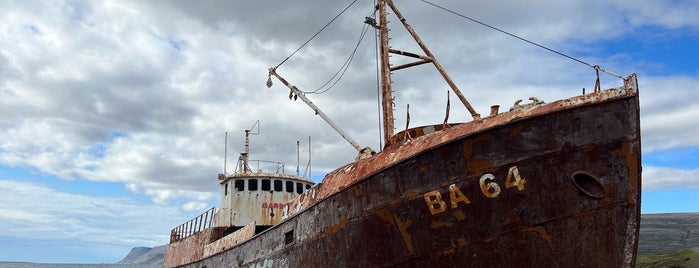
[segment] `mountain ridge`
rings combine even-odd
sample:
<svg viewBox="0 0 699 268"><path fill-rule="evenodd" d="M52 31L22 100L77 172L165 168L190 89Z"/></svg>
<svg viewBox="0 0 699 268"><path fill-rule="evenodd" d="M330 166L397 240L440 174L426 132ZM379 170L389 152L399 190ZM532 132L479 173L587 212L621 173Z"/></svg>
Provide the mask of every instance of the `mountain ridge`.
<svg viewBox="0 0 699 268"><path fill-rule="evenodd" d="M138 264L159 265L159 267L162 267L164 259L167 244L151 248L149 247L135 247L121 260L116 264Z"/></svg>

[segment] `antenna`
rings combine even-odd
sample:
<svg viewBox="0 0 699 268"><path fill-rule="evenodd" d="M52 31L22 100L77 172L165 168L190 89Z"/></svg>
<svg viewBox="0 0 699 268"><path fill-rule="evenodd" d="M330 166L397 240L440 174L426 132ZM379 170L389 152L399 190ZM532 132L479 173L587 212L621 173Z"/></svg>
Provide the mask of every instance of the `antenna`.
<svg viewBox="0 0 699 268"><path fill-rule="evenodd" d="M308 137L309 143L308 151L309 155L308 166L307 164L308 169L309 173L308 171L309 180L310 178L312 181L311 168L311 136Z"/></svg>
<svg viewBox="0 0 699 268"><path fill-rule="evenodd" d="M240 160L242 163L241 167L243 171L243 173L248 173L246 172L251 171L248 164L249 148L249 135L258 135L260 130L259 124L259 120L257 120L251 128L245 130L245 138L244 151L245 152L241 153ZM256 126L257 128L256 132L251 132Z"/></svg>
<svg viewBox="0 0 699 268"><path fill-rule="evenodd" d="M225 132L224 147L224 161L223 174L226 175L227 173L227 143L227 133L229 132Z"/></svg>
<svg viewBox="0 0 699 268"><path fill-rule="evenodd" d="M300 141L297 141L296 146L297 144L297 163L296 172L296 176L299 176L299 172L300 158Z"/></svg>

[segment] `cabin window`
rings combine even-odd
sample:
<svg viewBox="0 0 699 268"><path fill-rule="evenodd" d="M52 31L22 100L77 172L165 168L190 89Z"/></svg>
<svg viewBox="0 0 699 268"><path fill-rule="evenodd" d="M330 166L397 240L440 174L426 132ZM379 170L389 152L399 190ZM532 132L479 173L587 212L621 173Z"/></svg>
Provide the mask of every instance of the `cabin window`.
<svg viewBox="0 0 699 268"><path fill-rule="evenodd" d="M225 183L224 186L224 195L226 195L227 197L228 191L228 183Z"/></svg>
<svg viewBox="0 0 699 268"><path fill-rule="evenodd" d="M257 191L258 189L258 180L256 179L249 179L248 182L248 190L251 191Z"/></svg>
<svg viewBox="0 0 699 268"><path fill-rule="evenodd" d="M283 191L283 182L280 180L274 180L274 191L280 192Z"/></svg>
<svg viewBox="0 0 699 268"><path fill-rule="evenodd" d="M286 181L286 192L293 193L294 191L294 182L292 181Z"/></svg>
<svg viewBox="0 0 699 268"><path fill-rule="evenodd" d="M299 182L297 182L296 185L296 190L297 194L302 194L303 192L303 184Z"/></svg>
<svg viewBox="0 0 699 268"><path fill-rule="evenodd" d="M306 184L305 187L306 191L307 190L311 188L311 185L310 184Z"/></svg>
<svg viewBox="0 0 699 268"><path fill-rule="evenodd" d="M264 191L270 191L271 189L271 181L268 179L262 179L261 182L261 190Z"/></svg>
<svg viewBox="0 0 699 268"><path fill-rule="evenodd" d="M236 191L244 191L244 185L245 181L241 179L237 180L235 180L234 185Z"/></svg>

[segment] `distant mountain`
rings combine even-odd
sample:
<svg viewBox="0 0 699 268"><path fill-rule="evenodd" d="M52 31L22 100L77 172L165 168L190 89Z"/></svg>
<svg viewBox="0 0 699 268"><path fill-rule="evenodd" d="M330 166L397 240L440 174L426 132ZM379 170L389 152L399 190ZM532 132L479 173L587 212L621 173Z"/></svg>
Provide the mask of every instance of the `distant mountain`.
<svg viewBox="0 0 699 268"><path fill-rule="evenodd" d="M128 255L118 262L118 264L145 264L152 265L155 267L162 267L165 253L166 249L166 245L156 247L152 248L146 247L136 247L131 250Z"/></svg>
<svg viewBox="0 0 699 268"><path fill-rule="evenodd" d="M639 255L665 253L691 248L699 248L699 213L668 213L666 214L642 214L641 219L638 253Z"/></svg>

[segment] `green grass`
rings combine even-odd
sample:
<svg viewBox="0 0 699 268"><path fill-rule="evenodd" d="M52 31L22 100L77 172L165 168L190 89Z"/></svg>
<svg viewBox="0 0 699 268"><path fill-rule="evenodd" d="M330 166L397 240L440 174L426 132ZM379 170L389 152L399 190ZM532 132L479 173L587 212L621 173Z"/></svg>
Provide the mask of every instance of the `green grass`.
<svg viewBox="0 0 699 268"><path fill-rule="evenodd" d="M639 255L636 261L636 267L641 268L699 268L699 251L691 249L684 249L668 253Z"/></svg>

